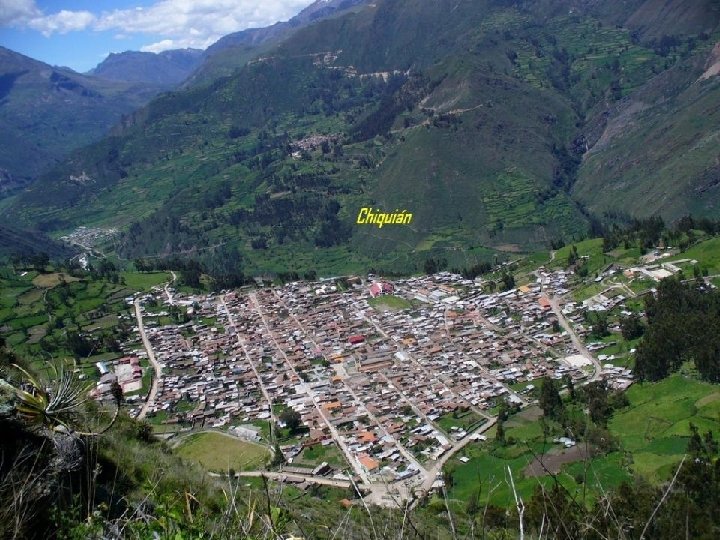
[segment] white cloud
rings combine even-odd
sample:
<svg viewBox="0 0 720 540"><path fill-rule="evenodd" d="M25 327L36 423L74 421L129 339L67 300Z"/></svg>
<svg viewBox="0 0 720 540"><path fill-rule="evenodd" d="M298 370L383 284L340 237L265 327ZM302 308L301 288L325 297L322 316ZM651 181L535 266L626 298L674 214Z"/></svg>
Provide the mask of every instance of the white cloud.
<svg viewBox="0 0 720 540"><path fill-rule="evenodd" d="M181 39L167 39L141 47L141 52L150 52L157 53L173 49L196 48L203 49L213 44L217 39L213 37L208 37L204 41L193 38Z"/></svg>
<svg viewBox="0 0 720 540"><path fill-rule="evenodd" d="M157 52L170 48L187 47L205 48L224 35L248 28L267 26L281 20L286 20L311 3L311 0L159 0L149 7L115 10L94 14L87 11L72 11L64 10L51 14L44 14L38 9L33 0L0 0L0 25L8 25L29 27L40 31L45 35L90 29L97 31L112 31L120 35L143 34L159 37L158 41L148 45L142 49Z"/></svg>
<svg viewBox="0 0 720 540"><path fill-rule="evenodd" d="M94 27L97 30L114 30L126 33L139 33L163 36L162 40L146 46L143 50L158 52L169 48L188 47L205 48L224 35L251 27L264 27L280 20L286 20L311 3L311 0L161 0L147 8L116 10L102 13Z"/></svg>
<svg viewBox="0 0 720 540"><path fill-rule="evenodd" d="M91 13L87 11L74 11L63 10L48 16L37 17L30 20L27 24L29 27L39 31L46 36L52 35L54 33L59 33L63 34L68 32L84 30L89 27L95 20L95 16Z"/></svg>
<svg viewBox="0 0 720 540"><path fill-rule="evenodd" d="M27 23L31 19L42 14L35 4L34 0L2 0L0 3L0 26L21 26Z"/></svg>

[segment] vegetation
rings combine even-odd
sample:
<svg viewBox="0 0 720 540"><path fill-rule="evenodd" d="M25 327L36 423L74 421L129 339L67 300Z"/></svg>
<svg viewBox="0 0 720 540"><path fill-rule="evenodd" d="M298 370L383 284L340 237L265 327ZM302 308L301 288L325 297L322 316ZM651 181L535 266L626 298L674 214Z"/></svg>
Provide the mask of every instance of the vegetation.
<svg viewBox="0 0 720 540"><path fill-rule="evenodd" d="M206 469L212 471L226 473L231 469L236 471L255 470L262 466L269 458L269 452L266 448L257 444L240 440L225 434L212 432L206 432L192 435L185 438L177 449L178 455L201 464Z"/></svg>
<svg viewBox="0 0 720 540"><path fill-rule="evenodd" d="M48 167L69 155L72 151L98 140L125 115L142 106L167 86L108 80L78 73L66 68L54 67L3 48L0 52L0 95L5 104L0 113L0 118L5 128L0 135L0 167L5 181L9 176L9 186L4 181L0 191L0 197L6 195L6 190L15 191L33 180ZM27 121L29 117L42 118L42 122Z"/></svg>
<svg viewBox="0 0 720 540"><path fill-rule="evenodd" d="M638 349L636 363L637 376L651 381L657 381L678 370L684 362L692 360L701 376L708 381L720 382L720 312L720 293L714 290L708 290L703 281L693 284L685 284L673 279L666 279L659 284L657 296L649 296L646 302L646 311L648 322L647 332Z"/></svg>
<svg viewBox="0 0 720 540"><path fill-rule="evenodd" d="M702 78L713 57L720 16L713 2L624 2L379 0L301 28L259 48L225 55L227 76L163 95L121 122L111 134L60 162L28 188L0 202L0 256L10 261L0 272L0 536L78 538L285 538L514 538L521 526L526 537L566 539L717 538L720 485L717 422L720 411L720 294L709 285L720 267L715 130L719 114L717 77ZM176 450L155 438L153 426L125 416L118 387L106 404L84 399L96 374L95 363L118 358L134 324L126 298L174 279L183 290L219 290L253 285L253 275L280 282L367 271L388 276L453 271L473 280L481 275L488 291L508 290L535 280L538 266L571 270L576 301L602 294L627 294L627 310L586 315L589 338L617 365L633 366L640 380L623 394L598 381L580 385L568 379L536 381L538 403L521 409L499 402L497 426L450 458L440 476L445 486L411 510L369 507L354 489L298 488L224 474L285 461L279 446L306 440L298 413L277 407L279 426L258 422L273 451L216 433L190 434ZM54 142L43 152L17 146L18 123L8 111L36 100L38 88L52 87L52 122L63 124L88 98L117 97L123 86L93 87L89 79L42 66L51 75L30 85L18 75L0 75L7 143L0 147L35 176L35 167L86 140L41 128ZM663 255L683 268L679 278L661 282L621 275L613 266ZM84 225L103 230L86 269L53 239ZM411 227L379 227L354 223L362 206L413 213ZM337 446L299 446L298 464L346 465ZM476 427L483 419L473 412L459 410L436 419L447 434ZM413 303L390 295L371 301L375 308L408 309ZM27 182L3 174L2 181L16 189ZM171 310L164 322L183 319L181 310ZM94 108L73 119L85 125Z"/></svg>
<svg viewBox="0 0 720 540"><path fill-rule="evenodd" d="M101 248L129 259L194 259L224 287L239 285L245 276L268 272L360 272L372 266L391 272L421 270L426 261L443 262L472 278L487 271L487 265L497 255L527 252L559 241L579 241L602 217L605 221L622 220L633 212L600 215L605 199L597 198L589 206L600 209L593 217L573 199L587 201L603 168L605 148L597 141L605 126L624 122L623 112L632 99L654 103L652 96L671 94L678 106L658 112L657 130L670 123L688 128L678 139L690 143L713 122L704 112L713 101L714 87L707 84L688 108L683 90L696 80L710 50L711 34L692 30L698 20L714 21L702 1L682 14L690 23L675 32L676 20L655 20L659 36L641 40L631 13L640 5L609 8L589 4L571 14L542 3L450 4L449 0L433 4L379 2L375 9L361 8L298 30L284 42L262 50L264 60L250 61L236 73L209 83L162 95L103 140L56 167L7 206L7 218L57 234L84 225L121 228L120 236ZM415 215L412 227L357 226L354 219L362 206L405 209ZM689 212L705 216L710 212L692 197L685 205L651 209L673 219ZM677 190L702 174L671 162L662 178L682 178L672 186ZM629 182L623 168L612 179L641 191L647 186L644 177ZM696 165L709 170L712 145L700 145ZM390 72L389 77L353 77L349 66L363 74ZM669 160L667 152L658 151L641 163ZM318 51L340 51L334 60L314 58ZM688 190L654 200L685 200ZM410 29L409 20L425 29L420 40ZM77 177L84 171L93 182L62 180ZM369 26L379 29L373 40L366 39ZM620 198L630 206L639 195ZM682 122L673 123L673 114L684 114ZM536 17L549 14L540 28ZM593 148L592 159L580 159ZM611 108L610 119L600 111Z"/></svg>
<svg viewBox="0 0 720 540"><path fill-rule="evenodd" d="M369 304L376 309L383 310L403 310L412 308L412 303L409 301L401 297L392 295L384 295L368 300Z"/></svg>

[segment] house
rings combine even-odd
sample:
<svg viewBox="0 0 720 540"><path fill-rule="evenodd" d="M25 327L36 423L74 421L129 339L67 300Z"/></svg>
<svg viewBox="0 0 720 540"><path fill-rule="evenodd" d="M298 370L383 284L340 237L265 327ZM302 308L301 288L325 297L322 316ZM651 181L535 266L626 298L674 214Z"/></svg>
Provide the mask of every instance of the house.
<svg viewBox="0 0 720 540"><path fill-rule="evenodd" d="M348 340L350 344L354 345L362 343L365 341L365 336L357 334L358 335L354 335L350 336Z"/></svg>
<svg viewBox="0 0 720 540"><path fill-rule="evenodd" d="M374 298L381 295L386 294L394 294L394 287L391 283L378 281L373 283L370 287L369 291L371 296Z"/></svg>
<svg viewBox="0 0 720 540"><path fill-rule="evenodd" d="M371 472L375 470L379 467L380 463L376 460L372 458L365 454L361 454L358 458L359 463L369 472Z"/></svg>

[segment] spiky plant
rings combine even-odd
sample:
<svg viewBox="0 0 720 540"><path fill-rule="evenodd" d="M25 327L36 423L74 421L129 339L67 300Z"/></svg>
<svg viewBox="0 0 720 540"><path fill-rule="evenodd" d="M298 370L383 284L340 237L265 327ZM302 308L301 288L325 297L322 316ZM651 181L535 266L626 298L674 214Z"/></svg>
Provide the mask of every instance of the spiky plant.
<svg viewBox="0 0 720 540"><path fill-rule="evenodd" d="M15 408L20 418L30 426L74 433L78 435L97 435L107 430L115 421L119 412L120 398L116 397L116 409L110 424L101 431L89 433L81 431L79 427L80 414L83 406L89 399L90 384L81 382L71 370L66 369L65 365L60 364L59 369L53 366L54 376L45 386L35 377L22 367L13 364L25 377L24 383L13 387L16 399Z"/></svg>

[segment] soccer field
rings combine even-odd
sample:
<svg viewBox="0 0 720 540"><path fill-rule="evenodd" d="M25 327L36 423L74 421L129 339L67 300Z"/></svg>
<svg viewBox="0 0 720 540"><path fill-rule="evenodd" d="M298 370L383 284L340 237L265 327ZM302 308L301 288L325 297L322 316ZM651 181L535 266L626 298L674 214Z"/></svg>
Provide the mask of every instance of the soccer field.
<svg viewBox="0 0 720 540"><path fill-rule="evenodd" d="M254 469L260 467L270 455L269 450L260 445L240 440L228 435L211 432L205 432L188 436L177 449L177 453L183 457L197 462L209 470L222 472L232 468L237 471Z"/></svg>

